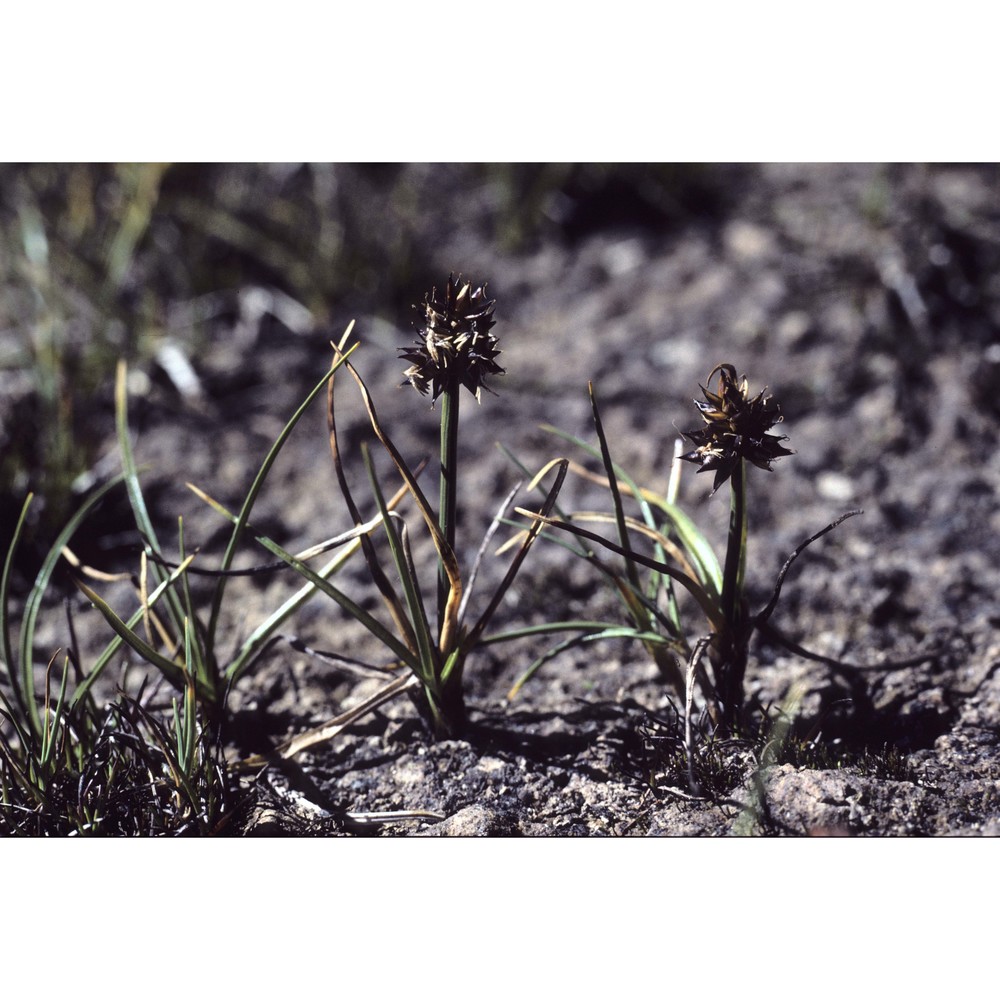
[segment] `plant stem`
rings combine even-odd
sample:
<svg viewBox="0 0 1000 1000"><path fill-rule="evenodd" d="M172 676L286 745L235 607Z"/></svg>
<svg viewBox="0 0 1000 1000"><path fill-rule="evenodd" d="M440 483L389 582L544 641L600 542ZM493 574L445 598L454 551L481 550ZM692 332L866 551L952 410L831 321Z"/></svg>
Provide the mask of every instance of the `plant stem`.
<svg viewBox="0 0 1000 1000"><path fill-rule="evenodd" d="M723 638L716 652L718 657L717 669L721 674L717 681L723 704L723 717L727 726L731 727L737 720L742 704L747 651L743 636L743 594L746 562L747 530L748 523L746 501L745 472L745 460L740 458L731 476L731 502L729 530L721 599L721 609L729 634Z"/></svg>
<svg viewBox="0 0 1000 1000"><path fill-rule="evenodd" d="M724 618L733 625L737 623L741 607L746 561L747 521L745 481L745 459L740 459L731 475L731 507L727 549L723 575L722 608Z"/></svg>
<svg viewBox="0 0 1000 1000"><path fill-rule="evenodd" d="M457 470L459 403L460 384L456 383L443 390L441 397L440 478L439 526L443 537L449 547L454 551L457 513ZM444 624L445 610L450 590L450 585L444 565L440 563L438 578L438 621L439 637Z"/></svg>

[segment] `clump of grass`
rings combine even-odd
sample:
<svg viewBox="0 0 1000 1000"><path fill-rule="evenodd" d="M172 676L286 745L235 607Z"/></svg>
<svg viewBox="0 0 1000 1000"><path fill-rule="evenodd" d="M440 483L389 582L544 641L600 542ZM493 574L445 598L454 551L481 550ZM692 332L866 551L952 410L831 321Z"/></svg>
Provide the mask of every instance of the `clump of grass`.
<svg viewBox="0 0 1000 1000"><path fill-rule="evenodd" d="M335 362L326 379L329 443L339 487L354 527L324 545L346 544L344 556L361 548L370 576L389 616L389 624L305 564L306 552L293 556L264 535L254 532L257 541L363 626L390 657L387 662L366 662L336 651L324 655L363 670L398 675L366 702L283 744L277 751L286 758L335 735L361 715L403 692L412 694L425 721L437 738L460 735L468 722L462 681L468 657L477 648L540 634L579 630L581 622L556 622L492 633L488 628L555 503L569 464L561 458L547 464L528 487L534 489L553 472L535 523L524 526L512 545L517 549L502 578L477 617L470 612L473 589L488 547L521 485L517 483L501 503L464 575L459 563L456 525L460 522L459 418L462 389L481 401L487 378L502 375L499 344L493 332L495 303L481 286L450 276L441 298L435 288L418 308L422 318L416 344L399 350L403 359L411 363L402 375L407 383L439 405L438 504L436 511L418 481L425 463L411 464L403 457L380 418L371 391L344 349L354 324L334 348ZM336 371L342 366L351 375L359 391L374 434L402 483L392 497L388 497L371 448L365 443L359 448L373 508L364 514L350 484L337 426ZM428 601L429 566L418 565L413 556L412 527L400 508L406 500L413 506L432 546L435 602ZM236 526L240 518L196 488L196 492Z"/></svg>
<svg viewBox="0 0 1000 1000"><path fill-rule="evenodd" d="M178 560L170 562L149 515L131 445L127 414L125 364L119 366L116 395L118 434L124 479L136 524L143 543L141 607L128 621L117 614L95 589L78 578L77 585L107 621L119 638L144 660L153 665L179 690L186 686L186 672L193 676L200 702L220 712L229 689L241 679L276 638L278 628L341 568L357 547L358 530L328 540L294 556L279 549L281 558L300 562L309 578L306 584L252 631L235 649L227 652L220 648L219 625L227 587L231 577L273 568L269 567L233 570L233 563L246 534L253 531L250 516L279 453L310 404L323 392L337 367L345 362L348 350L318 382L280 432L255 475L238 514L231 514L193 485L191 490L222 512L233 525L219 568L210 569L193 565L197 554L186 551L182 518L178 523ZM217 581L205 608L196 606L191 585L192 575L208 575ZM317 572L306 567L307 561L334 549L339 552ZM85 682L86 689L95 681L108 661L102 656ZM152 617L154 604L162 598L165 610L162 616ZM147 625L145 638L137 628L143 622ZM161 641L153 643L154 631Z"/></svg>
<svg viewBox="0 0 1000 1000"><path fill-rule="evenodd" d="M916 771L908 755L898 747L887 743L876 746L853 747L841 745L839 741L830 742L814 740L792 735L788 740L776 763L787 763L796 767L814 770L849 769L864 777L900 781L913 781Z"/></svg>
<svg viewBox="0 0 1000 1000"><path fill-rule="evenodd" d="M37 616L55 568L71 538L103 494L118 484L117 480L106 485L72 518L46 557L24 605L18 654L14 650L9 607L11 568L32 498L26 499L0 579L0 646L11 694L0 691L0 832L31 835L96 835L217 833L235 803L236 786L226 769L215 726L199 702L195 674L185 666L192 663L190 629L185 632L185 653L180 698L174 698L165 721L149 708L140 694L133 699L120 692L116 702L105 708L98 704L92 690L93 679L110 662L121 642L115 640L102 652L88 676L75 642L66 650L52 653L37 691L35 677L35 640ZM76 634L70 618L69 634Z"/></svg>
<svg viewBox="0 0 1000 1000"><path fill-rule="evenodd" d="M642 777L654 793L694 799L699 798L723 801L737 789L757 764L753 741L743 738L717 736L709 727L699 727L696 742L692 744L684 718L678 715L670 719L652 715L639 731L646 751Z"/></svg>
<svg viewBox="0 0 1000 1000"><path fill-rule="evenodd" d="M63 701L45 706L46 725L40 741L20 730L18 735L0 733L0 833L8 835L49 836L104 836L211 835L223 832L240 800L239 787L227 768L223 750L200 709L189 699L175 699L167 716L146 707L141 699L120 695L102 714L69 709ZM5 723L18 732L9 704L2 713Z"/></svg>
<svg viewBox="0 0 1000 1000"><path fill-rule="evenodd" d="M175 832L195 828L201 833L213 832L226 815L237 783L222 755L220 740L229 690L276 638L279 625L316 592L358 546L356 529L298 555L304 560L338 547L337 555L271 615L232 651L223 651L217 636L225 590L239 543L250 526L250 513L277 455L309 403L321 393L333 371L322 378L284 428L259 469L234 525L220 570L206 571L218 579L206 608L196 604L191 578L196 553L186 552L183 518L178 520L177 561L170 562L150 517L131 445L127 414L126 371L122 362L117 377L116 412L122 473L92 493L56 538L25 601L16 653L8 603L13 564L33 497L26 499L6 559L0 594L0 630L3 662L11 697L0 690L4 727L0 734L0 750L6 817L13 831L82 832ZM79 589L115 633L103 649L87 661L76 646L72 617L68 625L70 645L66 654L53 654L39 689L36 638L38 616L60 559L68 561ZM112 576L79 564L69 545L103 496L124 483L143 547L138 573ZM177 692L163 719L140 699L123 694L107 708L96 702L95 686L110 665L129 650ZM124 618L97 592L101 582L131 579L139 607ZM109 819L109 810L117 810L125 797L137 810L134 830ZM173 804L157 823L140 817L153 814L166 795ZM136 798L133 794L137 772L147 775Z"/></svg>

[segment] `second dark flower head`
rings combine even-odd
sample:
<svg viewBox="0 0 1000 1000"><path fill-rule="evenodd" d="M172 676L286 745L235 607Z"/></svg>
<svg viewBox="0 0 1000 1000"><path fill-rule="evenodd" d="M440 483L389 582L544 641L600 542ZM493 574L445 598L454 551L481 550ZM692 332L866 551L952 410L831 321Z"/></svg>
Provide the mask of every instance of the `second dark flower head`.
<svg viewBox="0 0 1000 1000"><path fill-rule="evenodd" d="M501 353L497 346L497 338L490 332L495 323L493 316L496 301L486 297L485 285L475 287L460 276L457 281L450 275L442 302L435 287L422 304L413 306L424 314L416 346L400 349L400 357L412 363L404 373L404 378L422 394L431 393L433 403L443 391L463 385L479 400L482 388L491 391L485 382L486 376L503 375L505 371L495 360Z"/></svg>
<svg viewBox="0 0 1000 1000"><path fill-rule="evenodd" d="M700 471L715 471L713 494L729 479L740 460L745 459L760 468L771 471L773 460L795 453L781 445L787 436L766 433L782 419L779 407L762 391L751 399L747 377L738 380L735 367L730 364L720 364L713 369L706 381L710 383L714 375L718 373L717 391L713 393L701 386L706 401L695 401L705 423L705 427L683 434L698 447L680 457L701 465Z"/></svg>

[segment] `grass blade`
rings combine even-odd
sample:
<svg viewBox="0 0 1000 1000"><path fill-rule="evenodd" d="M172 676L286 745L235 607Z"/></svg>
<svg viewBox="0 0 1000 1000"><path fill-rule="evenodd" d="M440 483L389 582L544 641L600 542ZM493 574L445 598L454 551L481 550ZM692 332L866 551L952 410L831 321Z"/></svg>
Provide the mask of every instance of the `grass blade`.
<svg viewBox="0 0 1000 1000"><path fill-rule="evenodd" d="M523 484L519 482L511 490L505 498L489 526L477 551L468 579L458 613L459 621L464 620L466 612L483 559L491 541L502 523L505 523L504 514Z"/></svg>
<svg viewBox="0 0 1000 1000"><path fill-rule="evenodd" d="M574 636L559 643L552 647L534 661L519 677L506 695L507 701L513 701L527 682L532 678L545 663L568 650L582 644L605 639L633 639L648 643L670 644L662 636L654 632L644 632L625 626L611 626L604 624L599 627ZM515 634L509 634L512 639ZM564 623L569 625L574 623Z"/></svg>
<svg viewBox="0 0 1000 1000"><path fill-rule="evenodd" d="M696 600L717 633L721 634L727 632L727 626L717 607L697 581L667 564L648 558L637 553L631 553L631 557L640 564L668 575L687 589ZM568 522L541 515L518 507L516 512L595 542L624 557L627 553L619 546L604 537L588 531Z"/></svg>
<svg viewBox="0 0 1000 1000"><path fill-rule="evenodd" d="M788 558L780 571L771 597L767 605L753 620L754 624L758 626L765 624L773 613L777 604L786 574L800 554L815 541L834 529L846 519L863 513L863 510L854 510L846 513L801 543Z"/></svg>
<svg viewBox="0 0 1000 1000"><path fill-rule="evenodd" d="M393 633L341 591L330 583L300 559L289 553L265 535L255 534L255 540L267 550L293 568L318 590L331 598L378 639L387 646L400 661L416 671L417 667L413 652L401 643ZM221 504L193 485L188 484L189 488L224 517L234 523L238 519ZM248 524L247 528L253 532L253 527Z"/></svg>
<svg viewBox="0 0 1000 1000"><path fill-rule="evenodd" d="M680 543L688 551L697 571L697 578L707 592L716 599L720 598L722 587L722 569L710 544L687 514L675 504L651 491L637 486L622 468L615 464L614 469L619 481L618 488L631 494L640 502L645 501L658 509L666 516L677 532ZM600 451L581 439L546 423L542 429L574 444L595 458L601 459ZM569 470L579 476L602 486L608 486L608 480L572 462Z"/></svg>
<svg viewBox="0 0 1000 1000"><path fill-rule="evenodd" d="M515 577L553 507L564 482L567 471L568 463L566 459L558 459L549 464L548 468L554 465L558 468L556 478L542 506L540 514L530 514L534 518L539 518L532 523L526 536L486 609L463 641L463 648L469 652L479 641L484 631ZM540 478L544 471L535 478Z"/></svg>
<svg viewBox="0 0 1000 1000"><path fill-rule="evenodd" d="M380 424L374 404L366 385L352 365L348 362L347 367L359 386L372 426L377 436L389 454L410 491L416 505L428 528L440 561L444 567L450 584L450 590L444 611L444 621L439 624L439 648L443 650L453 648L458 634L458 612L461 602L463 588L458 563L453 550L446 542L440 531L435 514L418 484L415 476Z"/></svg>
<svg viewBox="0 0 1000 1000"><path fill-rule="evenodd" d="M318 589L311 583L307 583L255 629L244 642L235 656L226 668L225 675L228 683L235 683L246 671L280 625L316 593ZM339 570L361 545L362 541L381 519L381 514L378 519L358 526L349 534L355 536L349 541L343 535L331 541L348 542L343 550L316 573L320 578L325 579ZM409 492L404 485L388 501L387 506L390 511L395 509ZM308 559L317 546L296 556L300 559Z"/></svg>
<svg viewBox="0 0 1000 1000"><path fill-rule="evenodd" d="M297 735L279 746L275 754L281 759L290 759L305 750L322 742L332 739L352 723L403 692L413 689L421 682L413 673L394 679L361 704L351 708L318 727ZM241 762L238 766L241 771L256 770L270 762L266 757L257 756Z"/></svg>
<svg viewBox="0 0 1000 1000"><path fill-rule="evenodd" d="M81 581L77 579L76 584L81 591L93 604L120 638L146 661L160 670L169 682L182 692L186 684L186 672L185 667L166 657L130 628L98 594ZM212 702L214 691L202 681L196 681L199 696L207 702Z"/></svg>
<svg viewBox="0 0 1000 1000"><path fill-rule="evenodd" d="M215 667L215 658L203 644L192 640L192 633L197 637L199 626L190 589L189 574L185 572L181 578L182 599L185 612L184 624L185 662L193 673L213 690L213 702L217 700L219 681ZM178 553L182 564L186 558L182 516L178 518ZM206 663L206 655L210 661Z"/></svg>
<svg viewBox="0 0 1000 1000"><path fill-rule="evenodd" d="M619 544L625 553L626 573L631 584L638 589L641 586L637 568L631 557L631 543L625 520L625 516L620 492L618 488L618 479L616 466L612 462L593 384L591 381L588 385L591 402L593 419L599 442L601 459L607 476L608 487L612 497L612 503L618 531Z"/></svg>
<svg viewBox="0 0 1000 1000"><path fill-rule="evenodd" d="M41 737L41 721L34 695L33 659L34 655L34 638L37 616L52 576L60 558L64 547L68 545L73 536L90 512L107 493L122 482L124 476L119 475L95 491L73 516L57 537L43 562L25 604L22 620L20 642L21 700L30 728L36 736Z"/></svg>
<svg viewBox="0 0 1000 1000"><path fill-rule="evenodd" d="M406 616L402 602L382 568L371 538L366 533L359 539L372 580L382 597L401 637L410 648L416 648L416 637ZM354 500L343 464L337 432L335 410L335 390L336 380L335 376L328 381L327 417L329 446L339 486L351 517L356 526L362 523L361 514ZM417 476L422 469L422 465L418 468Z"/></svg>
<svg viewBox="0 0 1000 1000"><path fill-rule="evenodd" d="M261 465L253 481L239 513L234 522L234 527L222 559L221 568L226 571L230 568L237 548L249 521L249 516L266 479L278 455L294 428L313 401L325 387L336 371L359 345L355 344L345 352L338 355L331 368L315 386L282 429ZM213 599L207 631L206 645L209 650L213 650L226 581L224 576L220 581ZM347 328L341 340L341 345L345 344L353 328L353 321Z"/></svg>
<svg viewBox="0 0 1000 1000"><path fill-rule="evenodd" d="M362 456L376 502L380 513L394 563L403 588L413 634L416 640L416 652L421 665L420 676L424 683L433 689L440 675L440 651L435 645L415 570L406 542L405 523L399 532L387 507L367 445L362 445Z"/></svg>
<svg viewBox="0 0 1000 1000"><path fill-rule="evenodd" d="M92 686L100 676L107 665L119 651L124 640L118 632L115 638L108 644L98 657L86 678L75 690L71 702L71 708L75 709L88 695ZM144 600L140 607L125 623L128 630L134 631L168 590L186 570L194 557L190 556L182 563Z"/></svg>
<svg viewBox="0 0 1000 1000"><path fill-rule="evenodd" d="M22 718L26 718L28 714L25 696L14 655L11 641L8 605L10 580L14 558L28 512L34 496L29 493L22 507L5 560L0 585L0 640L7 674L11 684L14 698L20 709ZM12 708L0 690L5 706L14 717ZM19 737L21 731L18 725Z"/></svg>
<svg viewBox="0 0 1000 1000"><path fill-rule="evenodd" d="M520 472L526 481L531 481L533 477L527 466L502 443L498 443L497 447ZM564 518L568 515L557 503L552 509L558 516ZM535 487L544 495L545 495L540 486ZM570 464L570 471L574 470L572 461ZM581 549L579 554L584 555Z"/></svg>
<svg viewBox="0 0 1000 1000"><path fill-rule="evenodd" d="M50 675L52 666L58 654L58 650L53 656L46 669L45 678L43 731L38 762L40 770L44 773L49 773L53 751L59 749L57 738L62 726L69 670L69 657L64 658L61 683L55 709L50 708Z"/></svg>

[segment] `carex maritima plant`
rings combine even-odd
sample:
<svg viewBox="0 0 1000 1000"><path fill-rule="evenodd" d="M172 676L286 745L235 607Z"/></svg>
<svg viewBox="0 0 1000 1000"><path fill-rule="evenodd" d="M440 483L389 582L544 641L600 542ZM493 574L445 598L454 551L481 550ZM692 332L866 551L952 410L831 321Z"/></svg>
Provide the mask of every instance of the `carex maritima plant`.
<svg viewBox="0 0 1000 1000"><path fill-rule="evenodd" d="M360 386L376 436L389 454L430 533L437 555L437 631L433 636L403 523L398 526L384 499L370 454L363 448L365 462L403 592L401 599L379 566L373 548L365 546L366 559L392 613L400 639L395 638L375 622L368 621L369 626L417 676L423 695L416 701L437 735L452 737L462 732L466 721L462 681L467 656L478 646L522 637L523 631L484 635L543 525L540 519L530 526L518 543L517 552L481 614L473 621L466 614L476 575L485 549L519 487L506 497L479 548L469 576L464 581L456 554L458 421L460 393L465 386L479 401L486 377L504 373L496 360L500 353L492 328L495 304L481 287L450 275L442 302L434 289L424 300L422 325L417 346L400 350L401 356L412 363L404 376L420 393L432 395L432 405L440 396L440 507L435 513L417 482L417 475L402 457L377 416L371 394L352 365L346 366ZM545 469L556 468L555 480L537 516L544 520L552 511L569 463L558 459ZM336 437L332 381L329 403L330 439L342 489L349 498Z"/></svg>
<svg viewBox="0 0 1000 1000"><path fill-rule="evenodd" d="M771 472L773 460L794 453L781 444L787 436L768 433L782 419L780 409L763 390L751 398L747 377L738 378L734 365L724 363L716 366L705 381L709 383L718 373L717 392L701 386L705 401L694 400L704 420L704 427L683 434L698 447L680 457L702 466L698 471L714 471L713 494L729 480L731 488L731 512L720 609L728 628L714 636L710 651L725 724L730 728L737 722L742 702L748 643L752 629L743 595L747 544L747 516L745 478L746 461Z"/></svg>

